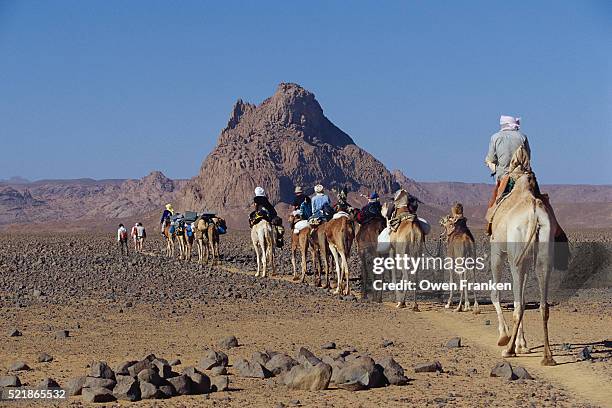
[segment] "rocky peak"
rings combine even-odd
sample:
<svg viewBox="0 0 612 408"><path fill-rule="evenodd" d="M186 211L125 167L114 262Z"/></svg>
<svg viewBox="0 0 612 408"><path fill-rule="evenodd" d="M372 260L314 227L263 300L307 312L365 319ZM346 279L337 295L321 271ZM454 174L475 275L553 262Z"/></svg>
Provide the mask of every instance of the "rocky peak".
<svg viewBox="0 0 612 408"><path fill-rule="evenodd" d="M255 109L255 105L249 103L245 103L242 99L238 99L233 108L227 126L225 130L233 129L237 126L241 118L244 114L249 112Z"/></svg>

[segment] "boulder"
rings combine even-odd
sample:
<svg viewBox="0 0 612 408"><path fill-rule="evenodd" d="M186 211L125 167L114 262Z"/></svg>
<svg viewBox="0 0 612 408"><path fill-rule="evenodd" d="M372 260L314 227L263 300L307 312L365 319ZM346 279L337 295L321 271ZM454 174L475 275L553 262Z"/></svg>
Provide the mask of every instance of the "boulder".
<svg viewBox="0 0 612 408"><path fill-rule="evenodd" d="M113 371L106 362L102 361L97 361L90 364L90 370L88 376L91 377L109 379L114 379L115 375Z"/></svg>
<svg viewBox="0 0 612 408"><path fill-rule="evenodd" d="M139 382L131 376L121 376L121 379L119 379L113 390L113 394L117 400L123 400L132 402L137 401L141 399L140 386Z"/></svg>
<svg viewBox="0 0 612 408"><path fill-rule="evenodd" d="M77 377L70 380L68 382L65 387L67 392L69 396L81 395L82 391L83 388L87 377L83 376L84 377Z"/></svg>
<svg viewBox="0 0 612 408"><path fill-rule="evenodd" d="M177 395L188 395L192 393L192 382L189 376L182 374L177 376L167 379L168 383L172 385Z"/></svg>
<svg viewBox="0 0 612 408"><path fill-rule="evenodd" d="M172 370L170 364L169 366L168 362L162 359L156 359L151 362L153 366L154 369L157 369L158 373L161 378L165 379L169 378L172 374Z"/></svg>
<svg viewBox="0 0 612 408"><path fill-rule="evenodd" d="M192 394L204 394L210 392L211 381L208 376L200 372L194 367L187 367L183 370L183 374L187 375L191 379L192 383Z"/></svg>
<svg viewBox="0 0 612 408"><path fill-rule="evenodd" d="M265 365L266 369L270 371L274 375L278 375L285 372L289 371L294 366L300 364L295 360L286 354L278 353L271 357L269 361Z"/></svg>
<svg viewBox="0 0 612 408"><path fill-rule="evenodd" d="M268 378L273 376L272 372L271 372L264 366L257 362L254 362L243 359L238 359L234 365L236 369L239 376L253 378Z"/></svg>
<svg viewBox="0 0 612 408"><path fill-rule="evenodd" d="M324 343L321 347L321 349L336 349L336 343L334 342L326 342L328 343Z"/></svg>
<svg viewBox="0 0 612 408"><path fill-rule="evenodd" d="M446 347L450 349L451 348L457 348L461 347L461 337L454 337L447 341Z"/></svg>
<svg viewBox="0 0 612 408"><path fill-rule="evenodd" d="M237 347L239 346L237 338L235 336L231 335L219 341L218 346L222 348L228 349L232 348Z"/></svg>
<svg viewBox="0 0 612 408"><path fill-rule="evenodd" d="M82 389L82 396L84 401L87 402L98 403L111 402L116 400L113 394L109 389L100 387L92 388L86 387Z"/></svg>
<svg viewBox="0 0 612 408"><path fill-rule="evenodd" d="M150 383L146 382L140 381L139 386L140 391L141 399L156 399L163 398L164 394L154 385Z"/></svg>
<svg viewBox="0 0 612 408"><path fill-rule="evenodd" d="M62 339L70 337L69 331L67 330L60 330L55 332L55 338L58 339Z"/></svg>
<svg viewBox="0 0 612 408"><path fill-rule="evenodd" d="M94 388L102 388L113 389L116 383L116 381L112 379L101 378L93 377L87 376L89 377L85 377L85 381L84 382L83 387Z"/></svg>
<svg viewBox="0 0 612 408"><path fill-rule="evenodd" d="M170 398L176 395L177 395L176 391L172 385L168 383L167 383L158 387L158 389L161 394L161 398Z"/></svg>
<svg viewBox="0 0 612 408"><path fill-rule="evenodd" d="M513 367L512 371L515 377L518 379L533 380L533 377L528 373L526 369L521 366L516 366L518 367Z"/></svg>
<svg viewBox="0 0 612 408"><path fill-rule="evenodd" d="M145 359L139 361L133 364L128 366L127 370L129 375L133 377L136 377L141 370L149 369L153 367L151 360L145 358Z"/></svg>
<svg viewBox="0 0 612 408"><path fill-rule="evenodd" d="M52 356L48 354L43 352L38 355L37 360L40 363L50 362L53 361L53 357Z"/></svg>
<svg viewBox="0 0 612 408"><path fill-rule="evenodd" d="M54 379L50 378L45 378L39 382L36 387L38 389L45 390L55 388L60 388L60 385Z"/></svg>
<svg viewBox="0 0 612 408"><path fill-rule="evenodd" d="M8 372L9 371L15 372L20 371L28 371L32 369L23 361L17 361L10 365Z"/></svg>
<svg viewBox="0 0 612 408"><path fill-rule="evenodd" d="M311 352L311 351L304 347L301 347L298 352L297 359L301 364L307 363L313 367L317 365L322 361Z"/></svg>
<svg viewBox="0 0 612 408"><path fill-rule="evenodd" d="M434 361L432 362L420 363L415 366L414 369L415 373L434 372L441 372L443 371L441 363L438 361Z"/></svg>
<svg viewBox="0 0 612 408"><path fill-rule="evenodd" d="M137 376L139 381L142 382L150 383L156 386L160 386L162 383L162 379L159 374L156 370L152 368L148 368L143 370L139 372Z"/></svg>
<svg viewBox="0 0 612 408"><path fill-rule="evenodd" d="M224 353L220 351L208 350L203 358L201 358L198 367L202 370L208 370L214 367L219 366L227 366L229 362L228 360L228 356Z"/></svg>
<svg viewBox="0 0 612 408"><path fill-rule="evenodd" d="M404 385L408 383L408 378L405 376L403 367L398 363L390 356L386 356L377 362L383 369L383 374L387 380L389 384L396 385Z"/></svg>
<svg viewBox="0 0 612 408"><path fill-rule="evenodd" d="M298 365L293 367L289 372L284 375L283 380L284 384L291 389L306 390L313 391L326 389L329 385L332 373L332 368L330 365L320 362L316 366L304 365Z"/></svg>
<svg viewBox="0 0 612 408"><path fill-rule="evenodd" d="M591 346L586 346L580 350L577 355L577 360L580 361L592 360L591 352L593 351L593 347Z"/></svg>
<svg viewBox="0 0 612 408"><path fill-rule="evenodd" d="M359 358L346 362L344 366L339 370L338 374L335 378L336 383L339 387L343 384L349 383L359 382L367 388L373 388L385 386L388 382L383 373L383 367L375 363L373 359L367 356L360 356Z"/></svg>
<svg viewBox="0 0 612 408"><path fill-rule="evenodd" d="M8 335L10 337L17 337L22 336L22 332L15 328L16 329L13 329L9 330Z"/></svg>
<svg viewBox="0 0 612 408"><path fill-rule="evenodd" d="M507 362L498 362L492 369L490 373L490 377L499 377L503 378L507 380L513 380L517 379L516 375L514 374L512 366Z"/></svg>
<svg viewBox="0 0 612 408"><path fill-rule="evenodd" d="M129 367L130 367L137 363L137 361L125 361L117 365L114 371L116 375L130 375L129 370L128 372Z"/></svg>
<svg viewBox="0 0 612 408"><path fill-rule="evenodd" d="M221 366L216 366L218 367L213 367L210 371L213 376L222 375L226 375L227 373L227 367Z"/></svg>
<svg viewBox="0 0 612 408"><path fill-rule="evenodd" d="M21 387L21 382L17 375L8 375L6 376L0 376L0 388L9 387Z"/></svg>
<svg viewBox="0 0 612 408"><path fill-rule="evenodd" d="M220 376L216 376L211 378L211 391L216 392L227 391L229 388L229 377L227 376L222 375Z"/></svg>
<svg viewBox="0 0 612 408"><path fill-rule="evenodd" d="M271 358L268 354L255 351L252 355L251 360L265 366Z"/></svg>

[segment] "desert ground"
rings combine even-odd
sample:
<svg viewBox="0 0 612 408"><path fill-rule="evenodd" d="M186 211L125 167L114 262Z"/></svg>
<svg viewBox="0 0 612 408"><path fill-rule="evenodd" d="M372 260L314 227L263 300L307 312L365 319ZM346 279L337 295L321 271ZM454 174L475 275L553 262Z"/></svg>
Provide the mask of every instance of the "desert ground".
<svg viewBox="0 0 612 408"><path fill-rule="evenodd" d="M222 264L214 267L164 257L161 253L161 242L152 231L144 253L120 257L113 234L37 234L30 229L22 234L3 234L0 239L0 376L11 374L9 368L15 361L24 361L32 370L15 372L26 386L35 387L43 378L52 378L64 387L70 379L86 375L92 361L105 361L113 368L123 361L138 360L151 353L169 360L181 360L172 370L178 372L189 366L195 367L209 349L222 350L229 356L229 389L225 391L135 402L109 402L105 406L232 407L258 406L269 407L305 406L328 407L430 406L571 407L612 406L612 336L611 289L583 288L551 307L550 335L557 367L540 367L542 337L540 312L534 307L526 311L526 336L533 353L506 360L514 366L524 367L534 379L509 380L490 376L491 368L503 361L497 341L497 319L487 293L479 293L482 314L446 310L441 299L422 299L420 312L395 308L389 303L374 303L356 296L340 297L313 285L310 275L307 284L292 283L288 247L278 250L277 277L254 278L255 260L248 233L233 231L221 237ZM268 378L244 378L233 364L240 358L251 359L254 352L283 352L296 359L302 346L321 358L336 358L339 354L370 355L376 361L390 355L403 367L409 383L357 391L342 390L332 383L327 390L301 391L286 387L279 376ZM610 242L611 230L570 233L571 240ZM439 361L443 369L433 372L415 373L415 365ZM227 349L220 346L219 341L231 335L236 337L240 346ZM69 406L90 405L80 396L71 396ZM579 361L578 355L586 346L592 346L590 359ZM448 340L461 336L461 348L447 348ZM52 362L36 362L40 352L53 356ZM335 342L335 348L321 348L328 342ZM506 317L511 323L511 309L505 308ZM57 336L63 329L69 332L68 337ZM45 407L49 402L26 403ZM354 272L355 294L359 283ZM15 406L14 402L4 402L1 406ZM17 329L21 336L10 336ZM54 402L59 407L67 402Z"/></svg>

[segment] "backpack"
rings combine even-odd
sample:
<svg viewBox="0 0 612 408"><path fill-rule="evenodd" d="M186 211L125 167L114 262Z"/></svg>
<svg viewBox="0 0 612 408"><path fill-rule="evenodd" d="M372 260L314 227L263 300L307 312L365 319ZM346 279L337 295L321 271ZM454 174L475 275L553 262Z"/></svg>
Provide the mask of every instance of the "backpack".
<svg viewBox="0 0 612 408"><path fill-rule="evenodd" d="M124 229L124 230L120 232L120 240L123 241L127 241L128 239L128 235L127 230Z"/></svg>

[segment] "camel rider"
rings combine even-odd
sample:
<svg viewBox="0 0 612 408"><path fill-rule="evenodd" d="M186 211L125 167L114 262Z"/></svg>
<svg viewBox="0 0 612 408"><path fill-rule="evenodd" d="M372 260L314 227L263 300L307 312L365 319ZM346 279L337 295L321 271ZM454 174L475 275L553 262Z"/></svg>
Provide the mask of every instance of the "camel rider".
<svg viewBox="0 0 612 408"><path fill-rule="evenodd" d="M357 221L362 224L364 224L373 219L376 218L382 217L381 210L382 212L382 206L380 202L379 196L376 192L372 192L367 198L368 202L359 212L357 216Z"/></svg>
<svg viewBox="0 0 612 408"><path fill-rule="evenodd" d="M498 191L505 175L508 171L511 160L516 151L522 146L529 157L531 154L527 136L520 131L520 118L502 115L500 118L500 131L491 136L488 153L486 157L485 162L491 171L491 175L495 177L496 184L488 205L489 208L494 205L499 194Z"/></svg>
<svg viewBox="0 0 612 408"><path fill-rule="evenodd" d="M302 220L307 220L312 214L312 208L311 201L310 197L304 194L303 190L300 186L296 186L294 191L295 195L292 204L293 210L289 219L290 224L290 228L293 229L295 222Z"/></svg>
<svg viewBox="0 0 612 408"><path fill-rule="evenodd" d="M461 231L466 233L470 238L474 242L475 242L474 238L470 230L467 225L467 219L464 215L464 211L462 203L455 203L451 208L451 213L448 219L452 223L454 227L453 231Z"/></svg>
<svg viewBox="0 0 612 408"><path fill-rule="evenodd" d="M331 206L331 202L328 196L324 192L324 188L321 184L314 186L315 196L311 199L312 205L312 218L315 224L319 223L325 220L329 220L333 214L333 210Z"/></svg>
<svg viewBox="0 0 612 408"><path fill-rule="evenodd" d="M261 219L265 219L277 230L276 239L276 246L280 248L283 244L284 227L282 225L282 220L278 215L274 207L269 201L263 188L259 186L255 190L255 196L253 199L253 205L255 209L250 215L250 225L251 227L258 223Z"/></svg>
<svg viewBox="0 0 612 408"><path fill-rule="evenodd" d="M166 226L170 223L171 218L174 214L174 210L173 209L172 204L168 203L167 205L166 203L165 209L162 214L160 221L161 229L161 234L164 235L164 230Z"/></svg>
<svg viewBox="0 0 612 408"><path fill-rule="evenodd" d="M347 187L343 187L340 191L337 196L338 200L333 208L335 212L342 212L349 213L353 209L350 205L347 200L348 196L348 192L346 188Z"/></svg>

